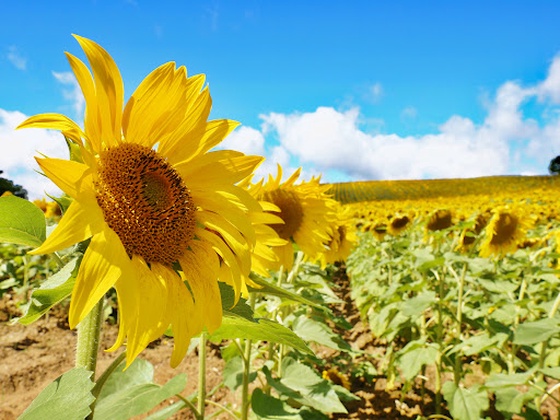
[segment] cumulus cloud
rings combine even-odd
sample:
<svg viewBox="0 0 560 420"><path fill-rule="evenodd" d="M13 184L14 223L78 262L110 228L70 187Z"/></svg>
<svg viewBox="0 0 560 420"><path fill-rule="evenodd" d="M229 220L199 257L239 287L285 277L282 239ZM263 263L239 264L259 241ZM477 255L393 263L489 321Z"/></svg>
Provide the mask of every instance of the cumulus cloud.
<svg viewBox="0 0 560 420"><path fill-rule="evenodd" d="M560 55L553 60L546 79L540 83L526 87L518 82L508 81L501 85L487 103L487 113L482 122L476 123L472 120L458 115L452 115L432 133L415 136L401 136L397 133L371 133L362 128L361 122L363 118L358 107L343 111L328 107L319 107L313 112L282 114L274 112L260 116L263 121L261 129L265 136L273 135L289 155L291 160L322 171L327 179L330 171L344 174L353 179L411 179L484 176L489 175L544 173L551 158L560 153L560 111L554 106L560 104ZM543 118L538 121L524 115L524 104L534 100L540 101L542 108ZM401 116L414 117L416 112L415 108L406 108Z"/></svg>
<svg viewBox="0 0 560 420"><path fill-rule="evenodd" d="M0 169L4 171L2 176L9 179L22 186L28 191L30 199L45 197L45 193L52 195L60 195L61 191L47 178L36 172L40 170L34 158L40 153L49 157L68 158L68 150L65 140L60 133L46 130L36 129L14 130L18 125L28 117L19 111L9 111L0 109L0 150Z"/></svg>
<svg viewBox="0 0 560 420"><path fill-rule="evenodd" d="M17 69L22 70L26 70L27 64L27 60L21 54L18 49L14 46L10 46L8 49L7 58Z"/></svg>

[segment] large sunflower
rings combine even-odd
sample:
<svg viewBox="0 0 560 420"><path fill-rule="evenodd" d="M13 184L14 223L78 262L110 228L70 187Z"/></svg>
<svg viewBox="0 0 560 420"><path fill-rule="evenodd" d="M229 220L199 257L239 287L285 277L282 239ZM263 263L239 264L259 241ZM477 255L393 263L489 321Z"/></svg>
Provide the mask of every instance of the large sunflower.
<svg viewBox="0 0 560 420"><path fill-rule="evenodd" d="M229 120L207 121L211 106L211 98L203 75L187 77L185 66L177 68L173 62L162 65L147 76L125 105L121 75L111 56L93 41L76 36L90 64L91 72L81 60L67 53L67 57L86 100L84 129L61 114L42 114L30 118L19 126L61 130L79 151L72 160L37 158L43 172L73 200L57 227L34 254L50 253L90 239L73 290L69 312L69 323L73 329L112 286L118 295L120 330L113 351L127 341L127 365L147 346L171 326L175 338L171 366L177 366L186 353L190 338L206 328L211 331L220 326L222 317L221 301L217 279L227 276L239 297L243 279L250 271L250 253L255 237L247 212L259 210L257 201L235 184L251 174L262 158L246 156L234 151L209 151L229 134L238 124Z"/></svg>
<svg viewBox="0 0 560 420"><path fill-rule="evenodd" d="M309 181L295 184L301 172L301 168L297 169L284 183L281 182L282 176L282 168L278 164L278 173L276 178L269 176L268 181L256 184L256 195L260 200L269 202L275 205L280 211L272 210L271 212L278 215L284 222L270 225L278 234L279 238L289 241L283 246L276 246L272 249L277 255L282 266L290 271L293 264L293 243L303 251L307 260L317 261L325 250L325 246L331 239L330 234L336 222L336 214L337 202L325 193L330 187L326 185L320 185L318 178L313 178Z"/></svg>

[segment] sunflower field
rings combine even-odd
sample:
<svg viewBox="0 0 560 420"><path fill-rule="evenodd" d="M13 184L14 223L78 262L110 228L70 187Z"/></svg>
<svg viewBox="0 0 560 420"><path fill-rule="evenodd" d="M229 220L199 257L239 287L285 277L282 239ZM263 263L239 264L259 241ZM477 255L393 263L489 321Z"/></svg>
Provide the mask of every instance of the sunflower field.
<svg viewBox="0 0 560 420"><path fill-rule="evenodd" d="M560 401L560 233L556 202L560 187L560 177L501 177L424 181L381 181L323 184L319 177L301 180L301 168L287 174L279 165L276 174L257 180L253 174L264 158L217 147L238 124L230 120L208 120L212 102L204 75L188 75L185 67L169 62L150 72L125 103L123 78L109 53L92 40L75 36L90 66L68 52L67 57L87 103L83 126L60 114L46 113L29 117L17 127L59 130L69 149L69 159L36 158L42 172L60 188L62 196L33 202L5 193L0 198L0 291L4 304L15 296L18 300L2 335L4 360L11 350L26 349L36 342L27 338L11 341L12 329L42 322L58 311L65 329L76 330L74 367L54 379L24 408L0 413L21 419L267 419L310 420L358 418L475 419L557 418ZM174 373L163 385L154 380L154 366L143 357L151 348L170 347L166 362ZM7 388L18 390L14 377L2 372L2 398L8 400ZM378 411L373 395L391 395L391 404ZM195 359L198 366L195 378L181 371ZM97 363L100 354L110 358L101 372ZM217 372L220 380L210 389L206 381ZM220 368L208 365L215 357L220 359ZM215 400L220 393L234 399Z"/></svg>

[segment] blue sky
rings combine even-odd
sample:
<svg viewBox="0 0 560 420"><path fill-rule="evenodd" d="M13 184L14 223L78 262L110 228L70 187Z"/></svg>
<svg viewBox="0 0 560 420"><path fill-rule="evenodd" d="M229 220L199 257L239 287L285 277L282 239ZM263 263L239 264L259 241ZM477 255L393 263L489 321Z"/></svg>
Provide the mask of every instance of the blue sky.
<svg viewBox="0 0 560 420"><path fill-rule="evenodd" d="M34 130L14 132L13 128L25 117L39 112L61 112L79 121L84 108L63 51L84 57L71 33L91 38L106 48L120 67L128 96L150 71L168 60L187 67L190 74L206 73L213 99L212 118L232 118L243 124L223 145L227 147L263 155L268 158L258 174L274 170L277 162L291 169L302 165L306 176L322 173L324 181L461 177L508 174L543 174L551 158L560 153L560 1L472 1L466 2L421 1L194 1L114 1L52 2L24 1L2 3L0 40L0 168L36 196L53 191L48 182L32 171L34 150L63 157L64 150L59 134Z"/></svg>

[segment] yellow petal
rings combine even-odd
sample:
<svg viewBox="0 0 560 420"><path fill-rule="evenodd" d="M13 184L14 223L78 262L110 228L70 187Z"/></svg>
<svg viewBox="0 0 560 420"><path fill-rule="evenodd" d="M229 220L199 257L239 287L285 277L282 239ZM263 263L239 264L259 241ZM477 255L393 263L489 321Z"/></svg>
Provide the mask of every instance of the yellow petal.
<svg viewBox="0 0 560 420"><path fill-rule="evenodd" d="M87 194L92 192L93 188L91 172L89 166L78 162L61 159L47 158L36 158L36 160L46 176L52 180L60 189L73 198L77 198L83 194Z"/></svg>
<svg viewBox="0 0 560 420"><path fill-rule="evenodd" d="M50 253L67 248L72 245L85 240L100 232L105 224L102 214L96 202L88 201L73 201L64 214L57 226L41 246L29 252L31 255L37 255Z"/></svg>
<svg viewBox="0 0 560 420"><path fill-rule="evenodd" d="M160 264L152 264L152 270L158 273L166 282L168 291L167 300L167 316L173 332L174 342L174 347L170 363L172 367L176 367L182 360L186 354L192 337L199 334L203 328L203 320L200 311L195 310L193 298L183 281L175 271Z"/></svg>
<svg viewBox="0 0 560 420"><path fill-rule="evenodd" d="M61 114L55 113L43 113L30 117L20 124L16 129L27 128L36 128L57 130L61 131L69 138L78 144L83 144L81 139L86 137L85 134L79 126L71 119Z"/></svg>
<svg viewBox="0 0 560 420"><path fill-rule="evenodd" d="M212 332L220 326L222 321L222 312L221 297L219 291L218 283L219 263L216 255L209 245L199 241L191 241L191 248L180 260L181 267L183 271L194 296L195 306L196 310L200 312L202 318L207 329Z"/></svg>
<svg viewBox="0 0 560 420"><path fill-rule="evenodd" d="M169 162L172 164L183 161L187 161L198 154L202 153L201 142L207 127L207 121L211 108L211 99L208 88L202 91L191 95L188 91L186 102L188 109L181 124L176 129L173 134L166 138L161 142L158 150L169 158Z"/></svg>
<svg viewBox="0 0 560 420"><path fill-rule="evenodd" d="M218 233L232 250L234 254L238 257L241 263L242 271L248 273L250 270L250 249L246 239L241 234L228 220L218 214L204 211L197 212L197 220L209 229Z"/></svg>
<svg viewBox="0 0 560 420"><path fill-rule="evenodd" d="M127 368L146 347L149 343L158 338L163 334L168 326L166 317L167 299L168 294L167 287L163 279L150 269L140 257L133 256L131 262L132 270L121 277L115 284L120 296L119 308L127 339Z"/></svg>
<svg viewBox="0 0 560 420"><path fill-rule="evenodd" d="M186 76L183 71L175 72L175 63L171 62L163 65L156 69L145 78L132 95L128 102L123 115L123 131L127 141L141 144L150 148L157 142L170 135L183 120L188 105L185 100L186 84Z"/></svg>
<svg viewBox="0 0 560 420"><path fill-rule="evenodd" d="M88 134L88 141L91 148L94 153L97 154L101 151L101 133L98 126L98 109L94 83L91 73L85 64L80 60L71 54L66 53L67 58L80 87L85 100L86 105L84 123L85 129Z"/></svg>
<svg viewBox="0 0 560 420"><path fill-rule="evenodd" d="M93 307L124 273L130 275L132 264L121 242L116 233L108 227L93 236L82 260L72 295L69 313L69 324L72 329L90 312Z"/></svg>
<svg viewBox="0 0 560 420"><path fill-rule="evenodd" d="M209 244L228 266L232 272L233 285L235 294L235 304L238 301L240 293L242 280L241 278L242 274L248 275L250 272L243 272L240 268L240 264L236 256L231 250L223 241L223 240L213 233L210 232L203 229L197 228L194 234Z"/></svg>
<svg viewBox="0 0 560 420"><path fill-rule="evenodd" d="M98 110L98 123L101 128L100 137L107 146L116 146L121 140L122 135L121 130L122 115L124 99L124 89L122 79L118 68L110 55L100 46L89 39L74 35L77 40L84 51L91 67L95 84L96 95Z"/></svg>

